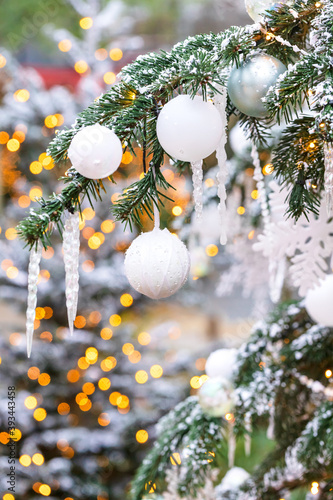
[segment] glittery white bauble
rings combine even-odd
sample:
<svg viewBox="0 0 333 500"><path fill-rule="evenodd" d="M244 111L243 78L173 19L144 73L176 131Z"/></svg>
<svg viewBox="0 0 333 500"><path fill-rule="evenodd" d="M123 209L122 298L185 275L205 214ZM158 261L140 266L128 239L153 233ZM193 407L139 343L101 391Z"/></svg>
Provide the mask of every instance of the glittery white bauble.
<svg viewBox="0 0 333 500"><path fill-rule="evenodd" d="M305 307L308 313L314 321L324 326L333 327L333 274L330 274L317 286L313 289L309 290L306 296L305 301Z"/></svg>
<svg viewBox="0 0 333 500"><path fill-rule="evenodd" d="M248 58L237 69L236 65L231 71L228 81L228 92L231 100L238 110L247 115L258 118L263 118L267 116L268 112L262 100L266 95L270 87L274 86L280 74L284 73L287 69L284 64L274 57L266 54L260 54Z"/></svg>
<svg viewBox="0 0 333 500"><path fill-rule="evenodd" d="M115 172L121 163L123 151L121 142L115 133L106 127L99 124L95 124L81 129L77 133L74 137L68 149L68 155L74 168L83 176L92 179L99 179L107 177Z"/></svg>
<svg viewBox="0 0 333 500"><path fill-rule="evenodd" d="M193 100L189 95L180 95L168 102L163 108L158 117L157 122L156 129L158 140L165 151L173 158L184 161L193 162L201 160L213 153L216 149L222 136L223 128L221 117L213 103L204 101L202 97L196 95Z"/></svg>
<svg viewBox="0 0 333 500"><path fill-rule="evenodd" d="M186 247L177 236L173 235L166 229L162 230L155 228L150 232L143 233L134 240L125 255L125 272L128 279L133 288L143 294L153 299L159 299L169 297L180 289L186 281L189 273L190 265L190 258L189 253Z"/></svg>
<svg viewBox="0 0 333 500"><path fill-rule="evenodd" d="M215 377L207 380L201 387L198 394L199 398L199 402L204 412L211 416L217 417L224 416L225 414L230 412L234 405L234 397L233 395L234 389L229 380L221 377Z"/></svg>
<svg viewBox="0 0 333 500"><path fill-rule="evenodd" d="M228 380L232 380L233 372L235 368L235 365L238 352L237 349L218 349L210 354L206 362L205 370L207 375L212 378L217 377L222 377Z"/></svg>
<svg viewBox="0 0 333 500"><path fill-rule="evenodd" d="M281 0L277 2L270 0L245 0L246 9L250 17L256 22L260 22L263 20L264 14L266 10L273 10L277 9L281 5L288 2L285 0Z"/></svg>

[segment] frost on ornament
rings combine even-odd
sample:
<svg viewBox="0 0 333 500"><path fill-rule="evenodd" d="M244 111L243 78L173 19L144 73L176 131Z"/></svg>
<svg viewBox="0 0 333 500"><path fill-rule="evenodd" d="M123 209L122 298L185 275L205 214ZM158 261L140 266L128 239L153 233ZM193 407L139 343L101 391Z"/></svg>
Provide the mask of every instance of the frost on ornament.
<svg viewBox="0 0 333 500"><path fill-rule="evenodd" d="M304 297L308 291L325 278L331 266L328 261L332 258L333 244L333 221L327 219L326 208L322 202L318 218L312 213L308 215L308 221L303 215L296 223L292 219L280 220L276 216L287 211L286 199L288 194L285 188L281 188L276 182L272 181L269 185L272 191L270 195L271 222L258 237L258 241L253 246L254 250L260 252L269 259L277 263L289 257L291 261L288 274L293 285L298 288L299 295Z"/></svg>
<svg viewBox="0 0 333 500"><path fill-rule="evenodd" d="M134 240L125 255L125 272L128 279L133 288L139 292L153 299L159 299L168 297L174 294L183 286L187 279L190 268L190 258L188 250L184 244L176 235L172 235L167 229L161 230L156 226L152 231L143 233Z"/></svg>
<svg viewBox="0 0 333 500"><path fill-rule="evenodd" d="M80 219L79 212L69 215L65 223L65 228L63 234L63 255L65 267L66 283L66 302L69 327L72 336L73 335L74 321L76 317L78 299L79 285L79 259L80 237L80 232L79 227Z"/></svg>
<svg viewBox="0 0 333 500"><path fill-rule="evenodd" d="M27 301L26 324L27 350L28 359L30 358L32 346L33 333L34 329L35 313L37 302L37 286L39 274L40 266L40 262L42 254L42 245L40 241L38 241L37 248L33 248L31 251L30 256L28 272L28 297Z"/></svg>
<svg viewBox="0 0 333 500"><path fill-rule="evenodd" d="M327 213L328 217L332 217L333 213L333 143L325 143L324 148L324 156L325 172L324 177L325 187L326 203Z"/></svg>

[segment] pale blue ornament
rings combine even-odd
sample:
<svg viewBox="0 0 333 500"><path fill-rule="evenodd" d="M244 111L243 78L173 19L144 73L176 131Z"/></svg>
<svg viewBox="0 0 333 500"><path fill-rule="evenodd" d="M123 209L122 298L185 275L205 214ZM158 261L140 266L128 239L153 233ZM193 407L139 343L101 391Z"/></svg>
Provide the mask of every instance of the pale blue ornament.
<svg viewBox="0 0 333 500"><path fill-rule="evenodd" d="M278 77L287 70L284 64L274 57L266 54L260 54L247 58L237 69L236 65L231 71L228 81L228 92L231 100L238 110L247 115L258 118L265 118L268 112L262 100L266 95L270 87L275 85Z"/></svg>

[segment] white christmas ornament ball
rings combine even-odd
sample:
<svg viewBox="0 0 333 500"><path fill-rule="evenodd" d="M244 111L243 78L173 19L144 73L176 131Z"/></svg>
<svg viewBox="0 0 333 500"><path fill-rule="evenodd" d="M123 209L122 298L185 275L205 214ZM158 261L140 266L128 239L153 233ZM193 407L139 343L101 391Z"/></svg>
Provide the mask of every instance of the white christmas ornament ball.
<svg viewBox="0 0 333 500"><path fill-rule="evenodd" d="M229 469L222 480L221 484L218 487L219 492L235 489L240 487L250 476L248 472L242 468L238 467L233 467Z"/></svg>
<svg viewBox="0 0 333 500"><path fill-rule="evenodd" d="M74 137L68 149L68 155L74 168L83 176L92 179L99 179L107 177L115 172L121 163L123 153L121 142L115 133L108 128L99 124L95 124L81 129L77 133Z"/></svg>
<svg viewBox="0 0 333 500"><path fill-rule="evenodd" d="M169 297L180 289L186 281L189 273L190 265L190 255L185 245L177 236L173 235L166 229L162 230L155 228L152 231L143 233L134 240L125 255L125 272L128 279L133 288L139 292L153 299L159 299Z"/></svg>
<svg viewBox="0 0 333 500"><path fill-rule="evenodd" d="M305 301L305 307L308 313L313 320L322 325L329 327L333 327L333 274L329 274L325 279L320 282L320 284L313 289L309 290L306 296Z"/></svg>
<svg viewBox="0 0 333 500"><path fill-rule="evenodd" d="M211 353L208 358L206 362L205 370L207 375L212 378L217 377L222 377L228 380L232 379L233 372L235 368L235 365L238 352L237 349L231 348L233 349L219 349Z"/></svg>
<svg viewBox="0 0 333 500"><path fill-rule="evenodd" d="M193 99L187 95L180 95L168 102L163 108L158 117L157 122L156 129L158 140L165 151L172 157L183 161L194 162L205 158L215 151L222 136L223 130L223 126L221 116L213 103L204 101L202 97L196 95Z"/></svg>
<svg viewBox="0 0 333 500"><path fill-rule="evenodd" d="M229 380L221 377L216 377L214 378L209 378L201 387L198 394L200 404L205 413L214 417L220 417L230 412L234 405L234 397L233 395L234 389Z"/></svg>
<svg viewBox="0 0 333 500"><path fill-rule="evenodd" d="M288 1L284 0L275 1L269 0L245 0L246 9L249 15L255 22L259 22L263 21L265 11L270 10L275 10Z"/></svg>

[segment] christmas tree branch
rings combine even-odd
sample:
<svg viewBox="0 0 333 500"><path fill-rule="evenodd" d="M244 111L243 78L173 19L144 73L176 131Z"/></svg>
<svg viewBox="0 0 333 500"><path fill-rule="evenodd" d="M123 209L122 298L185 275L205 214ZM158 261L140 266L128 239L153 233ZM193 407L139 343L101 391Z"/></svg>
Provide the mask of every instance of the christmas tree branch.
<svg viewBox="0 0 333 500"><path fill-rule="evenodd" d="M151 165L148 172L139 180L126 189L122 196L118 199L116 204L110 209L116 220L129 224L131 231L134 225L142 228L141 217L146 214L153 221L154 209L154 204L157 208L160 203L163 207L163 198L173 201L166 194L159 191L157 185L166 190L170 188L175 189L166 180L159 168L155 168L155 172Z"/></svg>
<svg viewBox="0 0 333 500"><path fill-rule="evenodd" d="M46 200L42 197L36 200L40 208L30 210L30 215L21 221L17 227L18 236L25 241L27 245L31 248L40 240L45 248L51 245L49 235L54 224L56 224L61 234L62 230L62 223L61 218L65 210L72 211L80 209L80 202L86 195L92 204L92 198L96 200L101 199L100 191L104 188L102 182L88 179L77 173L74 169L70 169L67 173L66 177L62 178L66 185L60 194L53 194Z"/></svg>

